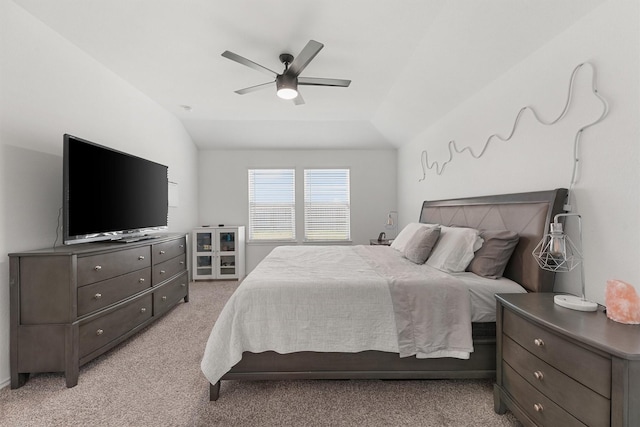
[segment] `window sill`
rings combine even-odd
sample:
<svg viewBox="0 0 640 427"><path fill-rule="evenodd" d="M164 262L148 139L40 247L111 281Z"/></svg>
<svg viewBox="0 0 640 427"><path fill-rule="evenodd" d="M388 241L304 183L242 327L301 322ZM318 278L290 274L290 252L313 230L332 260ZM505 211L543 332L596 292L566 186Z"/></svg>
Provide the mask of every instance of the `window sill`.
<svg viewBox="0 0 640 427"><path fill-rule="evenodd" d="M247 241L246 244L249 245L263 246L286 245L354 245L352 240L345 241L345 240L334 241L320 240L305 240L301 241L293 240L255 240L251 241Z"/></svg>

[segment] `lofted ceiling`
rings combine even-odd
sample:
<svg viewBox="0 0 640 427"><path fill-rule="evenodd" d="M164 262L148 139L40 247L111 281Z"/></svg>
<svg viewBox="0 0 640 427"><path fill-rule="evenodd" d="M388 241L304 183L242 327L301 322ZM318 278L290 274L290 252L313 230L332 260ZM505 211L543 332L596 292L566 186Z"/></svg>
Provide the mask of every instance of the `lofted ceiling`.
<svg viewBox="0 0 640 427"><path fill-rule="evenodd" d="M55 0L13 0L21 7L179 118L200 149L329 149L394 148L406 143L473 94L559 34L605 0L353 0L340 2L333 0ZM306 104L298 106L275 97L275 87L243 95L233 91L272 80L266 75L220 56L225 49L279 72L283 69L278 57L282 52L297 55L311 38L324 44L324 48L300 75L353 80L349 88L300 86Z"/></svg>

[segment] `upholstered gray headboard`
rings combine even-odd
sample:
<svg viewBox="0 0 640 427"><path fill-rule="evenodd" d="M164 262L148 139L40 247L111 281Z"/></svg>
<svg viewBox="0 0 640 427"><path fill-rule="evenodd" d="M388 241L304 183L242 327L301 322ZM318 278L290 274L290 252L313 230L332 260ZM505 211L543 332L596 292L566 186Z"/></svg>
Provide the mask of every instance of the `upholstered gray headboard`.
<svg viewBox="0 0 640 427"><path fill-rule="evenodd" d="M424 202L420 214L420 223L435 223L450 226L470 227L481 230L510 230L520 234L519 242L505 270L504 275L520 284L531 292L553 292L554 273L540 269L531 253L547 230L555 215L562 212L567 196L567 189L554 189L556 190L441 200Z"/></svg>

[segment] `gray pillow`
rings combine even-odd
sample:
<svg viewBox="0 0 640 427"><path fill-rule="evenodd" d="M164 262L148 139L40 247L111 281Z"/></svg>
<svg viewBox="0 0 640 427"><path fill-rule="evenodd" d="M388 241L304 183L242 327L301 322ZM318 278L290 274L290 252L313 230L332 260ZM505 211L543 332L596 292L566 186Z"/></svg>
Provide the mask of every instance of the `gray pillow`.
<svg viewBox="0 0 640 427"><path fill-rule="evenodd" d="M440 235L441 230L440 227L423 227L418 229L408 242L407 242L404 253L404 257L417 264L423 264L427 259L431 253Z"/></svg>
<svg viewBox="0 0 640 427"><path fill-rule="evenodd" d="M482 230L479 235L485 240L482 246L475 254L467 269L467 270L483 277L495 279L502 277L506 266L519 240L518 234L512 231L506 230Z"/></svg>

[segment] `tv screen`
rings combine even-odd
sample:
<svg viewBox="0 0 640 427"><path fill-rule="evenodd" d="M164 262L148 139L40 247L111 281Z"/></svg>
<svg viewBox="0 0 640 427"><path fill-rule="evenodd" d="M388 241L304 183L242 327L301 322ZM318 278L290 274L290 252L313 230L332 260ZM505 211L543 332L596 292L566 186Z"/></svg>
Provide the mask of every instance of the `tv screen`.
<svg viewBox="0 0 640 427"><path fill-rule="evenodd" d="M65 134L63 152L64 177L63 188L63 231L65 244L102 240L114 240L129 241L144 236L148 233L166 228L168 223L168 167L148 160L105 147L98 144Z"/></svg>

